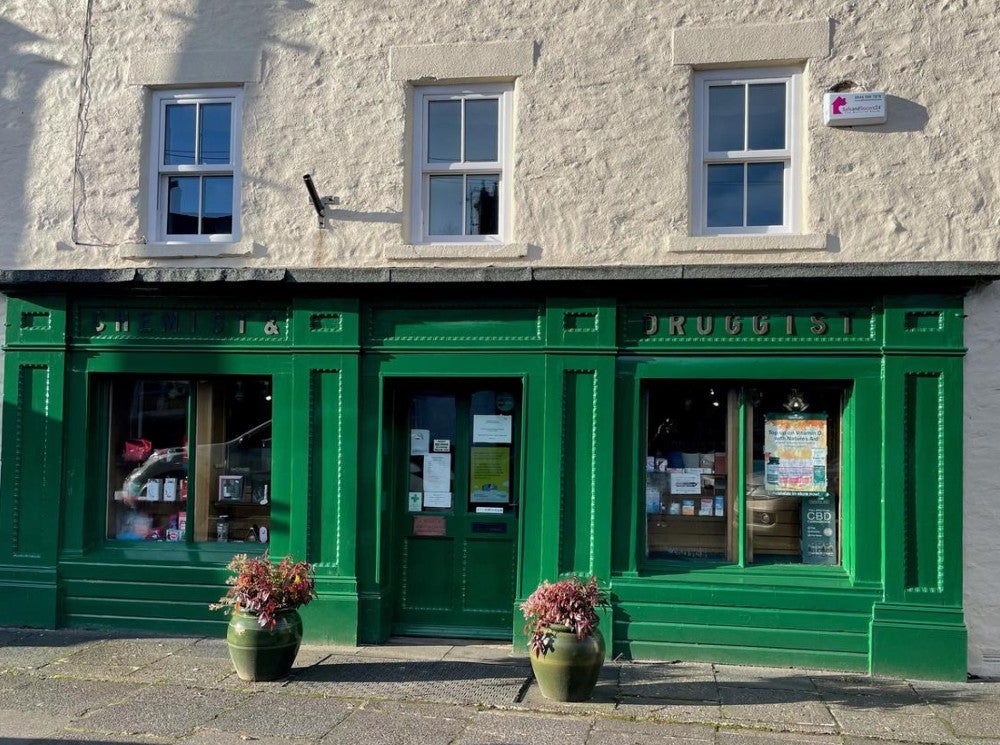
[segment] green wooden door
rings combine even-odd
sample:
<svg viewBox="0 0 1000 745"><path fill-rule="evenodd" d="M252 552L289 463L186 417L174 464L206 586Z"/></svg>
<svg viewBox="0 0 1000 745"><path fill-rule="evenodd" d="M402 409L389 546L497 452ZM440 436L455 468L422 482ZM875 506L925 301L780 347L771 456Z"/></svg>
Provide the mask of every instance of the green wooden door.
<svg viewBox="0 0 1000 745"><path fill-rule="evenodd" d="M452 381L414 383L395 390L392 459L393 571L395 594L393 634L510 638L515 587L518 498L518 458L521 394L519 381Z"/></svg>

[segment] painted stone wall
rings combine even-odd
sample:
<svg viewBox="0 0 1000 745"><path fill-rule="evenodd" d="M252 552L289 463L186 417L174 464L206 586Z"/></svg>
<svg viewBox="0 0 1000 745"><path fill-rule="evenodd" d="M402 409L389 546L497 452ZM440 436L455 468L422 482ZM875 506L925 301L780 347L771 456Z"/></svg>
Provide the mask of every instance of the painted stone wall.
<svg viewBox="0 0 1000 745"><path fill-rule="evenodd" d="M1000 81L982 61L995 57L999 22L992 2L849 3L821 0L780 5L690 0L668 4L534 1L471 4L449 0L423 5L419 14L406 2L348 3L183 0L166 6L135 0L93 0L89 19L85 0L7 0L0 24L0 47L11 50L0 78L0 200L11 207L0 213L0 267L96 267L141 265L146 224L149 86L172 81L190 85L227 76L246 81L244 124L243 256L220 260L237 266L398 266L385 252L404 242L407 84L389 74L394 47L467 42L524 42L534 46L528 70L518 77L515 109L514 236L526 256L423 261L434 264L525 263L538 266L667 263L997 259L999 170L990 147L1000 117L996 105ZM781 24L831 19L827 47L807 62L807 140L805 232L823 237L822 248L811 250L755 250L752 243L731 243L742 250L679 251L685 244L670 240L688 234L691 67L675 62L674 28L729 27L734 41L719 48L739 56L738 30L754 24ZM820 102L825 89L843 80L890 94L888 124L851 130L822 127ZM311 171L322 193L340 197L331 228L319 231L300 178Z"/></svg>
<svg viewBox="0 0 1000 745"><path fill-rule="evenodd" d="M969 351L966 359L965 408L964 548L965 586L964 599L969 638L968 664L971 672L986 676L1000 676L1000 562L997 548L1000 529L1000 480L997 465L1000 461L1000 434L997 430L1000 413L1000 288L995 284L971 293L967 300L966 341Z"/></svg>

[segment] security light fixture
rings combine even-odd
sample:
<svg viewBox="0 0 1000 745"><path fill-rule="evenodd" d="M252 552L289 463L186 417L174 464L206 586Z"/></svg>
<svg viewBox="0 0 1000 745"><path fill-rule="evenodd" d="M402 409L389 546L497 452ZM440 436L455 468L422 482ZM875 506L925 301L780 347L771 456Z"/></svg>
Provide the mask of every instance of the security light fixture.
<svg viewBox="0 0 1000 745"><path fill-rule="evenodd" d="M324 197L320 197L312 179L311 175L307 173L303 177L310 199L318 216L318 226L321 230L326 227L326 207L337 204L337 198L329 196Z"/></svg>

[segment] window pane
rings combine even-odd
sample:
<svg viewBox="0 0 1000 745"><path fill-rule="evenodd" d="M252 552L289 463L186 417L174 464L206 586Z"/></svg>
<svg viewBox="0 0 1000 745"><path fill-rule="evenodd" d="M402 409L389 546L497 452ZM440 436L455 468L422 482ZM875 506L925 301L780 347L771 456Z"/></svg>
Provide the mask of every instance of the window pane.
<svg viewBox="0 0 1000 745"><path fill-rule="evenodd" d="M473 235L495 235L499 233L499 174L468 176L466 180L466 234Z"/></svg>
<svg viewBox="0 0 1000 745"><path fill-rule="evenodd" d="M267 542L270 529L272 426L271 380L266 377L229 377L197 381L198 406L195 493L196 506L192 519L194 540L214 542ZM217 439L202 436L202 432L216 432Z"/></svg>
<svg viewBox="0 0 1000 745"><path fill-rule="evenodd" d="M109 506L107 518L107 538L135 541L146 540L183 540L188 490L188 449L190 383L184 380L127 377L113 380L110 391L109 454Z"/></svg>
<svg viewBox="0 0 1000 745"><path fill-rule="evenodd" d="M192 104L171 104L165 106L164 145L163 163L170 165L195 163L195 114L196 106Z"/></svg>
<svg viewBox="0 0 1000 745"><path fill-rule="evenodd" d="M498 121L499 103L497 99L486 99L484 100L466 100L465 105L465 161L473 162L480 161L498 161Z"/></svg>
<svg viewBox="0 0 1000 745"><path fill-rule="evenodd" d="M781 149L785 147L785 111L786 87L784 83L769 83L767 84L752 84L748 86L749 109L748 118L748 149Z"/></svg>
<svg viewBox="0 0 1000 745"><path fill-rule="evenodd" d="M746 390L747 411L750 418L749 453L746 469L746 493L747 561L754 563L798 563L835 565L839 563L839 513L841 413L848 390L840 385L783 381L754 385Z"/></svg>
<svg viewBox="0 0 1000 745"><path fill-rule="evenodd" d="M728 479L728 463L726 449L728 412L728 389L721 384L678 382L655 383L648 392L645 470L645 498L647 554L650 558L725 561L731 554L728 525L732 510Z"/></svg>
<svg viewBox="0 0 1000 745"><path fill-rule="evenodd" d="M461 101L429 101L428 105L427 124L427 161L433 163L440 163L459 162L461 158L460 130L461 126Z"/></svg>
<svg viewBox="0 0 1000 745"><path fill-rule="evenodd" d="M783 185L784 163L776 163L752 163L747 165L747 225L756 226L783 225Z"/></svg>
<svg viewBox="0 0 1000 745"><path fill-rule="evenodd" d="M199 163L206 164L230 164L231 126L231 104L227 103L201 104L200 137L200 154Z"/></svg>
<svg viewBox="0 0 1000 745"><path fill-rule="evenodd" d="M166 233L170 235L189 235L198 234L199 191L200 177L170 177L166 179L168 192L167 201L168 208Z"/></svg>
<svg viewBox="0 0 1000 745"><path fill-rule="evenodd" d="M710 86L708 90L709 105L708 124L708 150L715 151L744 150L744 86L740 85L720 86Z"/></svg>
<svg viewBox="0 0 1000 745"><path fill-rule="evenodd" d="M743 226L743 164L716 164L707 166L707 227Z"/></svg>
<svg viewBox="0 0 1000 745"><path fill-rule="evenodd" d="M110 382L108 538L135 541L216 541L265 542L269 540L271 488L271 380L266 377L232 377L201 380L122 376ZM188 434L194 430L194 447L189 447ZM217 433L216 443L202 433Z"/></svg>
<svg viewBox="0 0 1000 745"><path fill-rule="evenodd" d="M429 200L428 235L461 235L463 219L463 176L430 176L429 181Z"/></svg>
<svg viewBox="0 0 1000 745"><path fill-rule="evenodd" d="M232 234L233 190L233 178L229 176L205 176L203 180L202 223L201 234Z"/></svg>

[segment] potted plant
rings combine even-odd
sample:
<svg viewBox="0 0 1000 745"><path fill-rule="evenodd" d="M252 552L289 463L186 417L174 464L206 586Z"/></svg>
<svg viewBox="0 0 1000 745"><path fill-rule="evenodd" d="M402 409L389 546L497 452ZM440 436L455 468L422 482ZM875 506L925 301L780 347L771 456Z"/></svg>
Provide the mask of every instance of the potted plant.
<svg viewBox="0 0 1000 745"><path fill-rule="evenodd" d="M302 641L302 621L296 609L310 602L315 595L312 565L305 561L295 562L288 556L275 564L266 552L258 557L249 557L244 554L236 555L227 567L233 574L225 580L229 587L225 595L217 603L210 605L211 609L224 609L232 614L226 634L231 659L240 679L251 681L272 681L286 676L291 668Z"/></svg>
<svg viewBox="0 0 1000 745"><path fill-rule="evenodd" d="M548 698L559 701L583 701L589 699L596 684L605 657L605 643L598 626L599 619L595 609L607 607L608 603L605 593L600 589L593 575L585 583L576 575L553 583L545 581L520 605L526 620L525 633L529 635L530 661L542 694Z"/></svg>

